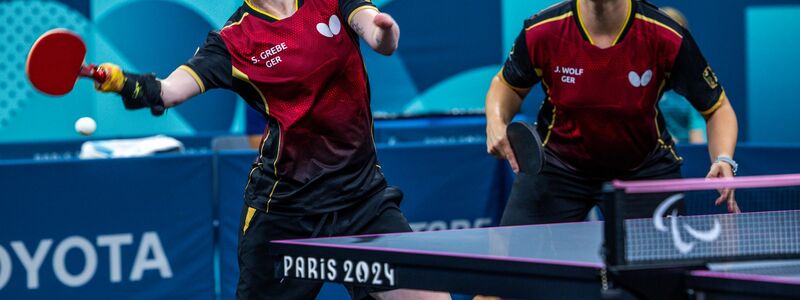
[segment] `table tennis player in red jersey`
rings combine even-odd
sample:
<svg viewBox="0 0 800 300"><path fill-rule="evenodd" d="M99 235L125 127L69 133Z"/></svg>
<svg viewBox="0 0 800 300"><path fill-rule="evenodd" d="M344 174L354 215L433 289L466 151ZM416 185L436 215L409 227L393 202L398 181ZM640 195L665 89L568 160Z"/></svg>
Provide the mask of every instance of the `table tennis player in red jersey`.
<svg viewBox="0 0 800 300"><path fill-rule="evenodd" d="M659 112L657 103L663 93L671 88L683 96L705 117L707 123L709 151L712 162L707 177L733 177L737 163L732 159L737 139L737 119L721 85L689 32L648 2L632 0L573 0L562 2L542 11L526 21L503 68L493 80L486 101L488 151L494 155L508 160L515 170L517 163L505 135L506 125L519 110L522 100L536 83L541 83L546 97L538 115L537 130L543 142L545 167L539 174L518 174L501 223L505 225L547 223L584 220L591 208L600 202L602 183L614 179L663 179L680 177L681 159L674 150L674 144ZM739 211L732 190L723 190L716 202L727 205L729 212ZM638 202L638 217L650 215L658 202Z"/></svg>
<svg viewBox="0 0 800 300"><path fill-rule="evenodd" d="M235 91L268 120L257 159L253 164L246 187L238 251L240 272L237 299L314 299L323 284L314 282L275 278L274 264L268 255L269 241L279 239L412 231L398 207L403 193L392 187L388 187L377 161L373 138L368 81L359 46L359 36L374 50L385 55L391 55L399 43L399 27L389 15L382 13L368 0L247 0L233 15L221 30L209 33L205 43L191 59L163 80L156 79L154 75L122 72L119 67L108 64L100 66L108 71L111 78L97 88L103 91L119 92L127 109L149 108L155 115L209 89L223 88ZM449 294L409 290L379 290L348 286L352 299L450 299Z"/></svg>

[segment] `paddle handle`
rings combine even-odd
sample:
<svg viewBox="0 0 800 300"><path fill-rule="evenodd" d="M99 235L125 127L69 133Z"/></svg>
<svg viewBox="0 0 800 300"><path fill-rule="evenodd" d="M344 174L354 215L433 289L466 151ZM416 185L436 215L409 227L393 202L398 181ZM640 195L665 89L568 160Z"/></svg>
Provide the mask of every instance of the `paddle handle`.
<svg viewBox="0 0 800 300"><path fill-rule="evenodd" d="M105 82L107 78L107 74L105 70L100 68L93 64L88 65L82 65L79 74L82 77L86 77L91 78L97 82L101 84Z"/></svg>

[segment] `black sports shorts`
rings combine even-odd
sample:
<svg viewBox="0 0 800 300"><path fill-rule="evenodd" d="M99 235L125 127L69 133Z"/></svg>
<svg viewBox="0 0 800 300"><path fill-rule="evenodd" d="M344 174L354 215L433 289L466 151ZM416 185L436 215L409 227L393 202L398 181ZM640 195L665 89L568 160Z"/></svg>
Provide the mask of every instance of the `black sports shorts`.
<svg viewBox="0 0 800 300"><path fill-rule="evenodd" d="M243 207L238 250L238 257L240 273L237 289L237 299L278 299L283 300L306 299L315 299L324 283L301 280L276 278L274 260L269 255L269 241L276 240L379 233L410 232L411 228L399 208L403 196L399 188L387 187L358 203L338 211L315 215L299 216L289 216L263 212L247 206ZM369 293L383 291L375 289L345 285L353 300L370 299Z"/></svg>
<svg viewBox="0 0 800 300"><path fill-rule="evenodd" d="M602 190L603 184L613 179L634 180L645 180L681 178L680 167L680 162L675 156L669 155L657 159L630 174L616 178L590 177L568 169L558 164L553 154L546 152L546 162L541 173L537 174L517 174L505 209L500 224L502 226L541 224L584 221L593 207L601 203L603 196ZM630 195L624 209L626 218L636 217L640 218L652 216L653 211L666 196L661 194Z"/></svg>

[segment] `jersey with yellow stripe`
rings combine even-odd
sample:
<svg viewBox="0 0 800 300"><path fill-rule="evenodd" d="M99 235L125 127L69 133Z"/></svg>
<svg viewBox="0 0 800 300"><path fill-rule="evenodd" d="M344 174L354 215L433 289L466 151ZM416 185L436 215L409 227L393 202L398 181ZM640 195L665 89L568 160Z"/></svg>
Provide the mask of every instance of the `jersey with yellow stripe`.
<svg viewBox="0 0 800 300"><path fill-rule="evenodd" d="M625 25L620 30L612 46L604 49L597 47L585 29L578 7L579 1L565 1L545 10L526 21L500 74L501 79L510 87L518 91L525 91L541 81L546 97L538 116L538 130L548 151L556 156L560 165L592 175L623 176L645 167L666 156L672 156L676 164L681 162L672 148L673 143L656 104L666 90L672 89L687 98L698 111L709 114L719 107L724 92L690 33L650 4L633 0L630 4Z"/></svg>
<svg viewBox="0 0 800 300"><path fill-rule="evenodd" d="M290 215L318 214L340 209L361 200L387 185L378 167L373 138L368 81L359 47L358 35L350 28L349 22L356 13L365 9L376 9L369 0L297 0L295 14L281 19L252 5L247 0L221 30L209 34L206 43L185 66L195 76L201 88L224 88L234 90L251 106L262 113L268 120L258 158L251 171L245 193L246 202L249 206L269 212Z"/></svg>

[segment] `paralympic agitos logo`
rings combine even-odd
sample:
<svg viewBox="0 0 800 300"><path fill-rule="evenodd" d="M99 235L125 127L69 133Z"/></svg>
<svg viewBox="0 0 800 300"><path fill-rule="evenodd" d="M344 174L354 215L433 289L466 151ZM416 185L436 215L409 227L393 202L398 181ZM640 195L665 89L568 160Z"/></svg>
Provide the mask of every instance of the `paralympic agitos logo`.
<svg viewBox="0 0 800 300"><path fill-rule="evenodd" d="M721 225L719 219L714 218L712 228L706 231L700 231L687 224L679 225L679 221L677 209L673 209L670 215L670 228L668 229L664 223L664 216L668 208L685 197L683 194L676 194L668 198L658 206L653 215L653 222L656 229L662 232L670 232L675 247L681 254L685 254L691 251L696 245L696 241L684 241L679 228L682 227L689 235L697 240L704 242L712 242L719 238L721 231Z"/></svg>

